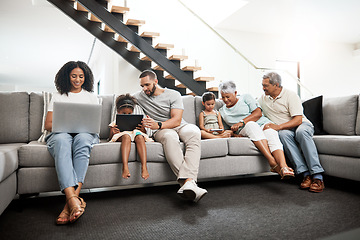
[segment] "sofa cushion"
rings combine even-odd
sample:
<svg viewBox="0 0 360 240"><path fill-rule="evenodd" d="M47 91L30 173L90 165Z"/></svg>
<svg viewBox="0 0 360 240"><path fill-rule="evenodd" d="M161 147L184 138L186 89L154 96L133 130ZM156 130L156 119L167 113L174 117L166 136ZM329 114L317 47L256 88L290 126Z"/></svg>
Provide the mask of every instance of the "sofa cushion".
<svg viewBox="0 0 360 240"><path fill-rule="evenodd" d="M187 96L182 96L183 103L184 107L183 118L186 122L194 124L196 124L195 112L194 101L194 97L190 95L185 95Z"/></svg>
<svg viewBox="0 0 360 240"><path fill-rule="evenodd" d="M356 135L360 135L360 114L359 114L357 114L356 127ZM359 113L360 109L360 95L358 98L358 113Z"/></svg>
<svg viewBox="0 0 360 240"><path fill-rule="evenodd" d="M46 122L45 121L45 116L43 120L44 112L44 106L43 95L40 93L32 93L34 92L30 93L30 99L29 120L29 141L33 141L38 139L41 135L42 131L42 121Z"/></svg>
<svg viewBox="0 0 360 240"><path fill-rule="evenodd" d="M100 95L102 96L98 96L102 99L102 114L100 130L100 139L108 139L110 131L108 126L111 122L111 120L113 105L114 100L113 100L115 96L113 95Z"/></svg>
<svg viewBox="0 0 360 240"><path fill-rule="evenodd" d="M358 95L354 95L350 96L333 98L324 98L323 103L323 126L325 131L330 134L341 135L355 135L355 125L357 116L358 106Z"/></svg>
<svg viewBox="0 0 360 240"><path fill-rule="evenodd" d="M0 106L1 120L0 143L17 143L28 142L29 136L28 132L29 116L29 97L28 93L24 92L0 92Z"/></svg>
<svg viewBox="0 0 360 240"><path fill-rule="evenodd" d="M315 135L326 134L326 133L323 129L323 116L322 109L323 99L323 95L316 97L307 100L302 103L303 107L304 114L308 120L309 119L311 121L314 127L314 133Z"/></svg>
<svg viewBox="0 0 360 240"><path fill-rule="evenodd" d="M19 165L22 167L55 167L54 161L47 148L46 143L41 143L37 141L33 141L28 144L21 146L19 150ZM121 163L121 154L120 149L121 143L118 142L114 143L110 143L106 142L106 143L95 144L91 152L89 165L105 164L114 163ZM136 144L132 143L129 159L129 163L136 160L136 151L135 145Z"/></svg>
<svg viewBox="0 0 360 240"><path fill-rule="evenodd" d="M261 154L250 139L246 137L241 137L237 138L230 138L226 139L228 140L229 155L242 155L246 156L247 155L261 155Z"/></svg>
<svg viewBox="0 0 360 240"><path fill-rule="evenodd" d="M14 143L10 144L0 144L0 182L1 182L8 177L14 172L17 170L18 166L18 150L21 145L23 145L23 143Z"/></svg>
<svg viewBox="0 0 360 240"><path fill-rule="evenodd" d="M360 157L360 136L353 136L333 135L323 135L319 136L314 136L314 141L317 147L318 153L320 154L335 155L339 156Z"/></svg>
<svg viewBox="0 0 360 240"><path fill-rule="evenodd" d="M147 154L147 161L150 162L162 162L166 163L167 162L163 149L162 144L158 142L146 142ZM182 142L181 144L181 148L183 151L184 146ZM140 159L138 155L137 154L137 159L140 163Z"/></svg>
<svg viewBox="0 0 360 240"><path fill-rule="evenodd" d="M217 139L211 139L201 140L201 159L211 158L218 157L222 157L227 155L228 154L228 150L227 139L225 138Z"/></svg>

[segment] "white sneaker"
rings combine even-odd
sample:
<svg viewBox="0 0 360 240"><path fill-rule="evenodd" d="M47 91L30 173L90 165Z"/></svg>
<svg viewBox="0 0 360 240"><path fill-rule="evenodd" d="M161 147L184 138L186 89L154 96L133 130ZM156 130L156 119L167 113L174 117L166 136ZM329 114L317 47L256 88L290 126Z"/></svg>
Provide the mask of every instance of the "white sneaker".
<svg viewBox="0 0 360 240"><path fill-rule="evenodd" d="M185 184L183 184L177 192L178 195L182 198L186 199L188 198L184 195L183 191Z"/></svg>
<svg viewBox="0 0 360 240"><path fill-rule="evenodd" d="M195 181L193 180L189 180L191 181L188 181L179 189L178 194L184 198L192 201L197 202L207 193L207 190L202 188L198 187ZM179 193L180 191L180 195Z"/></svg>

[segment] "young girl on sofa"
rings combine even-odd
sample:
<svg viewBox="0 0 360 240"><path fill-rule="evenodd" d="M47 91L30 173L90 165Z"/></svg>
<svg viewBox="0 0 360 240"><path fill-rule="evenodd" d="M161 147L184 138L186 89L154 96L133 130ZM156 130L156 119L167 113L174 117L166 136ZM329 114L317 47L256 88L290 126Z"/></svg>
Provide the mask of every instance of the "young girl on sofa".
<svg viewBox="0 0 360 240"><path fill-rule="evenodd" d="M215 95L211 92L205 92L202 96L202 103L205 108L199 115L199 126L201 130L201 135L202 139L223 138L227 138L232 136L230 135L232 135L230 130L224 130L224 127L222 121L220 112L214 110L215 106Z"/></svg>
<svg viewBox="0 0 360 240"><path fill-rule="evenodd" d="M138 155L139 155L141 163L141 177L146 180L149 176L146 164L147 160L147 157L145 141L153 141L145 132L145 128L141 126L138 128L131 131L120 131L115 121L109 124L110 130L110 137L109 135L110 142L121 142L121 156L123 165L122 174L122 178L128 179L131 175L129 171L128 165L128 161L130 153L131 146L131 142L135 142ZM116 104L117 114L133 114L134 109L136 104L136 99L129 94L124 94L117 97Z"/></svg>

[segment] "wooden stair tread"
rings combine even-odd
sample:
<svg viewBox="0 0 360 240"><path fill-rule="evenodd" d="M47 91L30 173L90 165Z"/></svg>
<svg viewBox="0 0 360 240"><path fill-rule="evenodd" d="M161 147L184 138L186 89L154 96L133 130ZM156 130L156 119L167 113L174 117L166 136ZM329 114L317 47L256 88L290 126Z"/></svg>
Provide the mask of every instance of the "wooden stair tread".
<svg viewBox="0 0 360 240"><path fill-rule="evenodd" d="M74 8L78 11L88 12L88 10L79 3L78 2L74 2Z"/></svg>
<svg viewBox="0 0 360 240"><path fill-rule="evenodd" d="M165 70L161 67L157 65L152 69L157 70L163 71Z"/></svg>
<svg viewBox="0 0 360 240"><path fill-rule="evenodd" d="M131 45L130 50L132 52L140 52L140 50L138 50L135 46Z"/></svg>
<svg viewBox="0 0 360 240"><path fill-rule="evenodd" d="M140 59L143 61L153 61L147 56L145 56Z"/></svg>
<svg viewBox="0 0 360 240"><path fill-rule="evenodd" d="M215 80L215 78L213 77L199 77L194 79L196 80L194 81L206 81L206 82Z"/></svg>
<svg viewBox="0 0 360 240"><path fill-rule="evenodd" d="M170 44L158 43L155 47L155 49L170 49L174 48L174 44Z"/></svg>
<svg viewBox="0 0 360 240"><path fill-rule="evenodd" d="M160 33L154 32L144 32L139 36L144 37L151 37L151 38L160 36Z"/></svg>
<svg viewBox="0 0 360 240"><path fill-rule="evenodd" d="M206 89L209 91L218 91L218 87L211 87Z"/></svg>
<svg viewBox="0 0 360 240"><path fill-rule="evenodd" d="M126 25L139 26L143 25L144 23L145 25L145 20L144 20L128 19L126 23Z"/></svg>
<svg viewBox="0 0 360 240"><path fill-rule="evenodd" d="M173 55L169 57L169 60L179 60L180 61L188 59L188 56L182 55Z"/></svg>
<svg viewBox="0 0 360 240"><path fill-rule="evenodd" d="M166 77L165 75L165 79L174 80L176 79L171 75L167 75Z"/></svg>
<svg viewBox="0 0 360 240"><path fill-rule="evenodd" d="M95 22L103 22L99 19L94 15L90 13L90 19L88 20Z"/></svg>
<svg viewBox="0 0 360 240"><path fill-rule="evenodd" d="M104 31L109 32L115 33L116 32L109 27L110 26L105 25L104 30Z"/></svg>
<svg viewBox="0 0 360 240"><path fill-rule="evenodd" d="M127 7L118 6L112 5L110 9L110 12L115 13L125 13L131 10Z"/></svg>
<svg viewBox="0 0 360 240"><path fill-rule="evenodd" d="M123 42L128 43L128 41L121 36L119 35L117 39L118 42Z"/></svg>
<svg viewBox="0 0 360 240"><path fill-rule="evenodd" d="M184 71L196 71L201 70L201 67L191 66L186 66L181 69Z"/></svg>
<svg viewBox="0 0 360 240"><path fill-rule="evenodd" d="M180 84L176 85L176 87L181 88L188 88L183 84Z"/></svg>

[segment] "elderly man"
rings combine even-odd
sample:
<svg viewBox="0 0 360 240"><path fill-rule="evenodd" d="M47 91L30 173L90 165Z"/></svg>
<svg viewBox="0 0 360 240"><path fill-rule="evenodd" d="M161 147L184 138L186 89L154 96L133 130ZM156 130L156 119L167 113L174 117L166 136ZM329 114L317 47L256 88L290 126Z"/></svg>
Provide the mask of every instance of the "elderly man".
<svg viewBox="0 0 360 240"><path fill-rule="evenodd" d="M264 93L258 101L263 111L264 115L270 119L273 123L268 123L264 128L271 128L278 131L280 139L284 147L286 155L290 160L294 166L297 174L303 174L303 180L300 186L301 189L308 189L312 192L322 192L324 188L323 178L322 174L324 171L320 163L316 147L313 140L314 128L312 124L303 114L303 110L301 100L297 94L289 90L282 87L280 75L274 72L272 72L263 76L262 84Z"/></svg>
<svg viewBox="0 0 360 240"><path fill-rule="evenodd" d="M156 131L153 135L155 140L159 142L163 145L165 156L172 170L175 174L180 185L181 186L177 193L183 198L197 202L208 192L196 185L201 152L200 148L201 144L201 135L200 130L197 126L185 122L182 118L184 108L181 96L177 91L159 87L156 75L153 71L147 70L140 74L140 84L142 91L135 93L134 96L148 117L143 120L144 126ZM179 144L180 140L184 142L186 149L184 155Z"/></svg>

